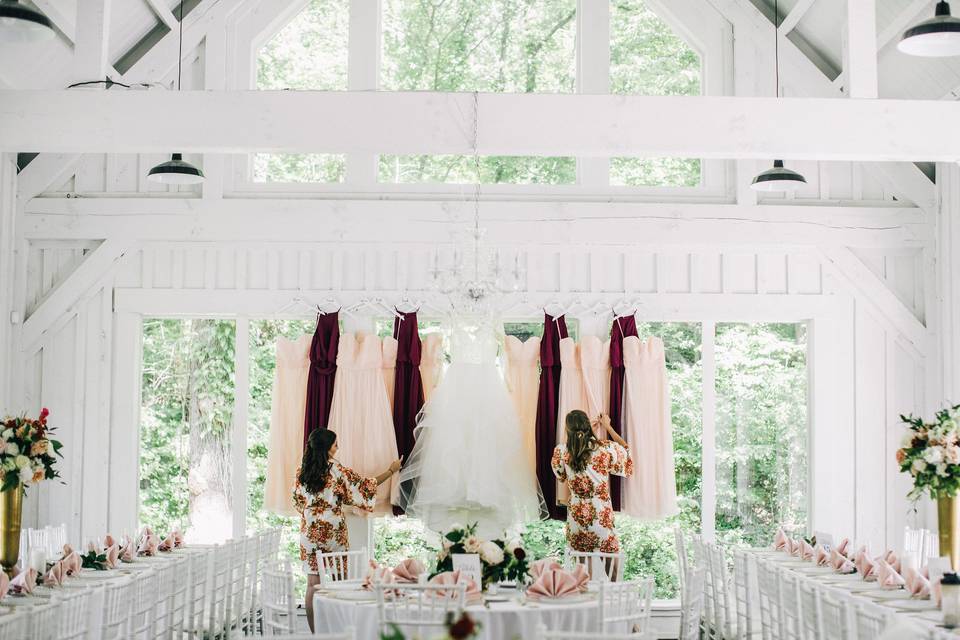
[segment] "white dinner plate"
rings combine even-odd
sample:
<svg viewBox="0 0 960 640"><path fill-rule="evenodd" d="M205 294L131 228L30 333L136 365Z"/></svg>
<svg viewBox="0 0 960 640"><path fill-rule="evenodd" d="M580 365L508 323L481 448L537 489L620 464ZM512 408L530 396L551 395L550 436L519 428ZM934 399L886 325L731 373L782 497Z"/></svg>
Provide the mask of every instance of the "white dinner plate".
<svg viewBox="0 0 960 640"><path fill-rule="evenodd" d="M330 598L348 601L365 602L371 602L376 601L377 597L375 593L361 590L355 590L351 591L342 591L334 592L329 594Z"/></svg>
<svg viewBox="0 0 960 640"><path fill-rule="evenodd" d="M529 599L529 603L534 603L542 605L565 605L581 603L591 601L595 599L591 594L578 594L575 595L557 598L545 598Z"/></svg>
<svg viewBox="0 0 960 640"><path fill-rule="evenodd" d="M936 604L929 600L904 599L902 600L892 600L883 602L882 604L899 610L908 611L937 610Z"/></svg>
<svg viewBox="0 0 960 640"><path fill-rule="evenodd" d="M898 600L907 598L909 595L905 590L901 589L880 589L882 590L870 591L862 594L866 597L877 600Z"/></svg>
<svg viewBox="0 0 960 640"><path fill-rule="evenodd" d="M806 574L818 574L825 575L832 574L834 571L832 567L826 566L811 566L809 567L800 567L795 570L799 572Z"/></svg>
<svg viewBox="0 0 960 640"><path fill-rule="evenodd" d="M357 591L362 589L362 583L355 581L343 581L339 582L331 582L323 586L321 590L331 592L340 592Z"/></svg>

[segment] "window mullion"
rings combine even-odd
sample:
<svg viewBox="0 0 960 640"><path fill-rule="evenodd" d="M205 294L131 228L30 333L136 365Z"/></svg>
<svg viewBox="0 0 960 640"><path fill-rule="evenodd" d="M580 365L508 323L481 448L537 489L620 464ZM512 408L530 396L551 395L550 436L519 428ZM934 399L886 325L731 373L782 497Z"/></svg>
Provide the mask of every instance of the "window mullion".
<svg viewBox="0 0 960 640"><path fill-rule="evenodd" d="M377 90L379 82L381 30L381 0L350 0L350 13L348 43L348 90L353 91L372 91ZM345 174L345 183L364 186L374 186L377 182L378 159L376 154L362 153L347 153L346 157Z"/></svg>
<svg viewBox="0 0 960 640"><path fill-rule="evenodd" d="M716 389L715 385L716 377L715 348L716 322L706 320L702 325L701 357L702 371L702 454L701 534L705 540L712 541L715 536L716 512Z"/></svg>
<svg viewBox="0 0 960 640"><path fill-rule="evenodd" d="M579 0L577 7L577 55L576 80L578 93L589 94L609 94L610 38L610 3L606 0ZM582 157L578 159L578 178L581 185L589 187L607 187L609 183L609 160L605 158Z"/></svg>
<svg viewBox="0 0 960 640"><path fill-rule="evenodd" d="M232 491L233 535L236 540L245 535L247 510L246 500L247 492L247 437L250 393L249 376L250 365L249 350L249 318L241 317L236 320L235 331L235 375L234 402L230 453L231 463L231 487Z"/></svg>

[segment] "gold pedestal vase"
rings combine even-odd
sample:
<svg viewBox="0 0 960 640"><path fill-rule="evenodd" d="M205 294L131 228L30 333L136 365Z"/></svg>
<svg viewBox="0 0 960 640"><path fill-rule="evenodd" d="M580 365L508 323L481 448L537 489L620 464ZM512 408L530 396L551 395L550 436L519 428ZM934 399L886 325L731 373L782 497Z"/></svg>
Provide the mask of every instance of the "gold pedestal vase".
<svg viewBox="0 0 960 640"><path fill-rule="evenodd" d="M949 496L937 498L939 541L940 556L949 556L953 570L957 571L960 566L960 496Z"/></svg>
<svg viewBox="0 0 960 640"><path fill-rule="evenodd" d="M0 564L7 574L11 575L19 557L22 511L23 486L18 484L15 488L0 492Z"/></svg>

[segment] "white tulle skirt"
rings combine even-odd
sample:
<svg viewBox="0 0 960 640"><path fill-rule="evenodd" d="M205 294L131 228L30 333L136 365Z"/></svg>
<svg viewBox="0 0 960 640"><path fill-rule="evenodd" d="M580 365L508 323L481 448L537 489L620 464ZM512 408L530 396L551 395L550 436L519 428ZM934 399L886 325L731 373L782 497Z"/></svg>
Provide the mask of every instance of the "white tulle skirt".
<svg viewBox="0 0 960 640"><path fill-rule="evenodd" d="M447 530L454 524L468 525L477 522L479 536L490 540L519 525L539 519L544 506L535 475L527 462L522 429L515 408L495 364L453 363L422 411L416 431L416 443L400 474L400 504L410 516L420 518L428 528L439 532Z"/></svg>

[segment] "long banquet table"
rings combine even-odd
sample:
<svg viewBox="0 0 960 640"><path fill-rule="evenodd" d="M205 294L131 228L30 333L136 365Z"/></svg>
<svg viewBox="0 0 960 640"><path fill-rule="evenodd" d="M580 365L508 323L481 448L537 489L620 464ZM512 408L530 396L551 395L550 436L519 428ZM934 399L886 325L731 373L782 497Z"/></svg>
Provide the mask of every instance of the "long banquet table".
<svg viewBox="0 0 960 640"><path fill-rule="evenodd" d="M897 640L928 639L930 630L943 624L943 615L932 600L913 599L905 590L886 590L874 582L863 581L858 574L838 574L828 567L818 567L810 561L805 561L780 551L754 549L747 552L752 557L751 568L756 568L756 560L772 561L783 568L798 574L802 580L808 581L829 592L833 597L847 601L851 606L862 605L892 614L897 627ZM960 628L956 632L960 638Z"/></svg>

